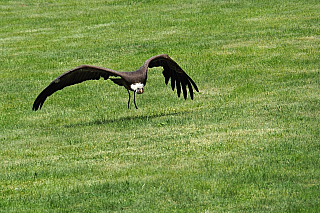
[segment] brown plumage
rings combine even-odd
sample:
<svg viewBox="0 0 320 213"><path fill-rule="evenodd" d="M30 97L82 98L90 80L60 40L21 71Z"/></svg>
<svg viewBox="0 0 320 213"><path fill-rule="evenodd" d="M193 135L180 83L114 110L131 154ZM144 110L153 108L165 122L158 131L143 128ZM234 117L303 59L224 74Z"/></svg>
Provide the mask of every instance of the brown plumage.
<svg viewBox="0 0 320 213"><path fill-rule="evenodd" d="M162 54L160 55L154 56L146 60L144 64L137 70L132 72L120 72L106 68L89 65L82 65L75 68L64 73L52 81L37 97L33 105L33 110L37 110L41 108L46 99L55 92L64 88L65 87L83 82L89 80L97 80L102 77L105 81L111 76L120 78L110 78L114 83L120 86L124 86L127 90L129 95L128 107L129 109L130 98L130 94L129 90L134 91L134 102L136 109L137 107L135 101L135 92L139 94L143 93L144 87L146 85L148 68L159 67L159 66L163 67L163 75L165 78L165 82L167 85L171 77L171 87L174 92L176 86L178 97L180 97L181 89L185 100L187 97L187 86L189 91L191 99L193 99L193 87L198 92L199 92L198 88L194 81L183 71L179 65L166 54Z"/></svg>

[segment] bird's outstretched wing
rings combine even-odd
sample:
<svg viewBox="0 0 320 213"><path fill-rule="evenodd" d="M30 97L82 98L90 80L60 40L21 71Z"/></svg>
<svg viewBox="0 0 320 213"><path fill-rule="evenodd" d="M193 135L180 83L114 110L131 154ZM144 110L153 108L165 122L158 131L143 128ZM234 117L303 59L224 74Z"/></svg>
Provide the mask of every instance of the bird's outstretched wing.
<svg viewBox="0 0 320 213"><path fill-rule="evenodd" d="M178 64L167 55L166 54L162 54L160 55L154 56L150 58L145 62L143 66L151 68L160 66L163 67L163 75L165 78L165 83L168 84L170 77L171 79L171 87L174 92L175 86L177 89L177 93L178 97L180 97L181 91L181 87L185 100L187 97L187 89L186 87L188 86L189 91L191 99L193 99L193 87L198 92L199 92L198 88L194 81L186 74Z"/></svg>
<svg viewBox="0 0 320 213"><path fill-rule="evenodd" d="M91 80L98 80L102 77L106 80L111 76L121 76L121 72L116 71L109 69L95 66L87 65L82 65L75 68L64 73L52 81L38 96L35 101L33 105L33 110L35 111L42 107L43 103L45 102L46 98L53 94L55 92L64 88L65 87L80 83L84 81Z"/></svg>

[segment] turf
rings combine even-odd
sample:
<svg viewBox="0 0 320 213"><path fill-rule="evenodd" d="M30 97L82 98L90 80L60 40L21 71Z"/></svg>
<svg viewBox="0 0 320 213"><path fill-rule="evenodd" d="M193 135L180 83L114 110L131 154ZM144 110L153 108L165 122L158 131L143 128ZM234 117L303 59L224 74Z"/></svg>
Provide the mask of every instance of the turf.
<svg viewBox="0 0 320 213"><path fill-rule="evenodd" d="M320 47L320 4L316 1L275 0L243 1L201 0L193 1L183 0L131 1L127 0L45 1L16 1L2 0L0 4L1 27L0 32L1 57L0 86L0 161L0 212L7 212L265 212L318 212L320 208L320 153L319 115L320 103L319 71ZM32 112L32 104L39 93L58 75L81 64L88 64L106 67L116 70L131 71L140 67L145 60L154 55L163 53L170 55L194 80L200 88L193 101L180 98L165 84L159 67L148 71L148 82L143 95L137 95L138 111L132 106L127 110L127 92L111 82L102 80L87 82L63 89L49 97L40 111Z"/></svg>

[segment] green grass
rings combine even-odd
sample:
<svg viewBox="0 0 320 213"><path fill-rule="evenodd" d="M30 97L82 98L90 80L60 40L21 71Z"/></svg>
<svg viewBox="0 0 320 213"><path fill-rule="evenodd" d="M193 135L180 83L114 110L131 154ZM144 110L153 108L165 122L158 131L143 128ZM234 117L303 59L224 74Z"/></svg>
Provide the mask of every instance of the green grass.
<svg viewBox="0 0 320 213"><path fill-rule="evenodd" d="M2 0L0 4L0 45L1 49L0 94L0 212L103 212L107 211L142 212L318 212L320 208L320 112L319 62L320 56L320 4L316 1L266 1L224 1L220 0L176 1L161 0L153 1L106 0L65 1L16 1ZM64 89L49 97L40 111L31 111L33 102L41 90L60 74L81 64L90 64L126 71L136 70L149 57L163 53L170 55L197 83L200 90L193 101L180 99L165 85L160 68L149 70L145 94L136 96L139 109L127 109L127 92L111 82L102 80L87 82Z"/></svg>

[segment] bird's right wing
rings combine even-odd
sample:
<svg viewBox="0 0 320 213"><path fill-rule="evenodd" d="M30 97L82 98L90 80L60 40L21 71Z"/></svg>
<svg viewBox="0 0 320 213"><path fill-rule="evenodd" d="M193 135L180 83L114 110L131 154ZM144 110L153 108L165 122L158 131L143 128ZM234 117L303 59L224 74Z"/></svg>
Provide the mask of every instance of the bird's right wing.
<svg viewBox="0 0 320 213"><path fill-rule="evenodd" d="M35 101L33 105L33 110L35 111L42 107L43 103L45 102L46 98L53 94L55 92L64 88L65 87L80 83L84 81L91 80L98 80L102 77L106 80L111 76L120 76L121 78L121 72L116 71L109 69L95 66L87 65L82 65L66 72L59 76L50 83L38 96Z"/></svg>
<svg viewBox="0 0 320 213"><path fill-rule="evenodd" d="M193 99L193 88L198 92L199 92L198 88L194 81L188 76L176 62L167 55L165 54L160 54L162 55L157 55L150 58L145 62L143 67L148 66L149 68L158 67L163 67L163 75L165 78L165 83L168 84L170 77L171 79L171 87L173 91L177 87L177 94L180 98L181 88L185 99L187 98L187 87L188 87L191 99Z"/></svg>

